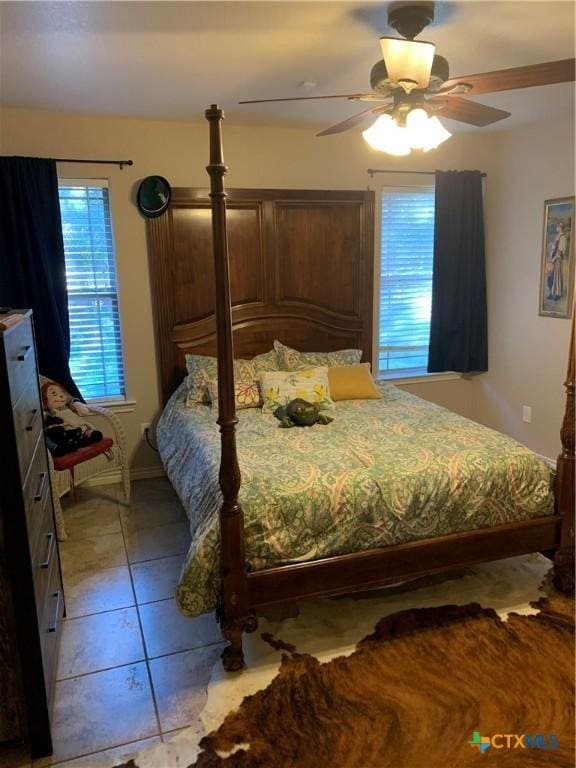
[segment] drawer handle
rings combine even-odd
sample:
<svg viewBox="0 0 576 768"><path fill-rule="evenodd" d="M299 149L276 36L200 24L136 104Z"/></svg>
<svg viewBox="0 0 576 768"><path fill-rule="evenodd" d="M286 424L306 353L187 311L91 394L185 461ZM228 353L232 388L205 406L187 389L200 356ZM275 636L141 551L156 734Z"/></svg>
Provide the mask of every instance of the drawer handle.
<svg viewBox="0 0 576 768"><path fill-rule="evenodd" d="M38 502L42 499L44 492L45 482L46 484L47 472L43 470L39 475L38 488L37 486L36 492L33 498L34 502Z"/></svg>
<svg viewBox="0 0 576 768"><path fill-rule="evenodd" d="M32 410L32 414L31 418L29 422L25 427L26 431L32 431L37 418L39 413L39 410L40 409L36 408Z"/></svg>
<svg viewBox="0 0 576 768"><path fill-rule="evenodd" d="M21 362L25 361L30 355L32 351L32 346L30 345L26 345L28 346L23 347L23 352L17 356L17 360Z"/></svg>
<svg viewBox="0 0 576 768"><path fill-rule="evenodd" d="M61 591L60 590L52 594L55 599L56 597L56 605L53 623L48 627L47 632L56 632L58 624L59 619L60 609Z"/></svg>
<svg viewBox="0 0 576 768"><path fill-rule="evenodd" d="M48 540L47 546L46 559L39 564L41 569L46 569L49 567L52 557L54 546L55 537L53 532L49 532L46 536Z"/></svg>

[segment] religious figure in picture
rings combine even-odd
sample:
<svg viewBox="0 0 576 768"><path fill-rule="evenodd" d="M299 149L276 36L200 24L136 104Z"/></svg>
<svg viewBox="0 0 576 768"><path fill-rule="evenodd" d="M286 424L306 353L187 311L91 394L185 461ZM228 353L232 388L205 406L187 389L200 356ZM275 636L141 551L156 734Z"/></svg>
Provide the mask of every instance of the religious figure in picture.
<svg viewBox="0 0 576 768"><path fill-rule="evenodd" d="M553 241L546 269L546 280L547 294L546 298L555 301L561 299L564 293L564 286L563 263L568 258L569 234L566 230L566 224L562 221L558 221L556 225L556 235Z"/></svg>

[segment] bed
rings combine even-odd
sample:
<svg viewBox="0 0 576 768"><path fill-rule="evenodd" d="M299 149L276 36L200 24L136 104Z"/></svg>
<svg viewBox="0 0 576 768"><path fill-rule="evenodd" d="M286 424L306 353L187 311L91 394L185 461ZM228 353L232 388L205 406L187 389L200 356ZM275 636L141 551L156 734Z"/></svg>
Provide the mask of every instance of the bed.
<svg viewBox="0 0 576 768"><path fill-rule="evenodd" d="M280 442L300 441L300 450L314 454L331 429L346 431L363 406L339 403L335 423L306 430L281 430L259 411L235 413L233 359L268 352L275 337L296 348L313 351L358 347L369 362L372 354L373 198L370 192L279 190L232 190L226 205L221 129L222 111L213 106L205 113L210 124L210 191L175 189L168 214L148 223L161 384L166 407L158 431L165 467L191 517L193 543L178 591L178 602L190 616L216 606L223 635L229 642L222 655L226 670L238 670L243 666L242 634L256 628L255 608L287 600L348 592L474 563L539 551L554 557L556 586L566 592L574 588L574 382L573 335L567 384L566 411L561 433L563 449L557 463L552 495L548 467L513 441L386 385L379 414L374 404L365 409L369 423L388 418L385 442L413 429L412 441L404 441L403 465L410 482L383 483L377 463L370 466L368 444L357 446L356 487L370 487L374 495L358 494L364 520L342 504L345 526L320 492L316 506L293 501L314 535L293 524L289 500L268 492L268 503L255 501L256 488L275 478L261 458L262 451L282 466ZM209 406L183 410L184 355L191 352L218 356L218 432ZM491 493L476 487L470 468L480 467L492 485ZM445 485L425 480L429 464L441 469ZM445 451L447 430L460 436L452 453ZM304 461L291 471L296 481L313 464ZM422 494L422 485L436 488L432 497ZM391 474L402 474L402 467L389 465ZM250 439L260 444L260 454L252 450ZM283 484L292 476L282 469Z"/></svg>
<svg viewBox="0 0 576 768"><path fill-rule="evenodd" d="M247 566L250 572L443 536L550 515L554 512L551 472L545 462L523 446L509 438L387 384L379 384L382 400L348 400L337 403L335 419L328 427L319 425L306 429L279 429L277 419L255 407L238 411L237 449L242 479L238 498L244 513L244 528ZM215 413L209 405L186 406L186 385L181 385L168 402L157 428L158 446L167 475L184 504L191 524L192 542L177 591L177 601L183 613L192 616L217 608L219 583L219 537L218 510L222 501L219 487L220 439L214 424Z"/></svg>

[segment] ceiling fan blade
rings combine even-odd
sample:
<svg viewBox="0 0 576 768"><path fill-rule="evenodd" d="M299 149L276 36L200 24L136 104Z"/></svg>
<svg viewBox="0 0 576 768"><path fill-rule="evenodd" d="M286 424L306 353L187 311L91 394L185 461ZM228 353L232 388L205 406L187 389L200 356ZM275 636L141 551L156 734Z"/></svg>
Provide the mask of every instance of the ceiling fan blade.
<svg viewBox="0 0 576 768"><path fill-rule="evenodd" d="M340 133L349 130L362 122L371 114L380 114L392 110L392 106L390 104L389 106L376 108L370 108L354 115L341 122L331 126L316 135L318 137Z"/></svg>
<svg viewBox="0 0 576 768"><path fill-rule="evenodd" d="M328 95L301 97L276 98L270 99L244 100L237 103L241 104L255 104L262 103L283 102L328 99L343 99L369 101L384 101L387 97L386 95L370 94L342 94L338 95Z"/></svg>
<svg viewBox="0 0 576 768"><path fill-rule="evenodd" d="M567 82L573 82L575 78L575 59L568 59L484 73L468 75L450 79L443 84L442 89L444 90L459 83L466 83L471 85L471 95L475 95Z"/></svg>
<svg viewBox="0 0 576 768"><path fill-rule="evenodd" d="M441 116L476 126L480 127L489 125L505 118L509 117L511 113L462 98L446 96L437 96L428 100L428 103L434 106L439 105L441 112Z"/></svg>

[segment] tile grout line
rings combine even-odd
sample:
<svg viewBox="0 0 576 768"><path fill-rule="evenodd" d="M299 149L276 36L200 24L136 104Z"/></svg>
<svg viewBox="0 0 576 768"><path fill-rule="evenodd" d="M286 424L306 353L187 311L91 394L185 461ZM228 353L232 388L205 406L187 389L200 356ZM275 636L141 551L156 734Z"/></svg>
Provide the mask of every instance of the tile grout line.
<svg viewBox="0 0 576 768"><path fill-rule="evenodd" d="M130 605L126 605L83 613L73 616L67 616L65 620L72 621L78 619L110 612L117 610L122 610L139 605L147 605L173 599L171 598L162 598L138 602L135 589L133 588L134 601ZM126 565L116 566L97 570L98 574L110 570L115 570L121 568L127 568L130 573L131 565L143 565L147 563L155 563L161 560L175 558L181 558L182 553L178 553L174 555L169 555L158 558L152 558L148 560L136 561L131 564L127 556ZM123 529L119 532L123 534ZM126 556L128 554L125 548Z"/></svg>
<svg viewBox="0 0 576 768"><path fill-rule="evenodd" d="M83 619L88 618L92 616L100 615L116 611L125 610L129 608L136 607L136 601L130 605L121 606L104 610L94 611L90 613L82 614L75 616L66 616L65 621L74 621L78 619ZM127 567L126 565L121 567ZM66 588L66 585L63 586Z"/></svg>
<svg viewBox="0 0 576 768"><path fill-rule="evenodd" d="M120 516L119 518L119 524L120 530L114 531L109 531L102 533L95 533L87 535L79 534L74 534L74 541L83 541L92 539L96 537L117 535L119 533L124 533L124 527L122 524ZM186 518L182 520L176 520L166 523L161 523L154 525L148 525L139 527L133 529L133 532L155 529L156 528L164 528L169 526L181 524L186 522ZM62 510L65 514L66 508ZM73 509L72 505L69 509Z"/></svg>
<svg viewBox="0 0 576 768"><path fill-rule="evenodd" d="M78 673L63 677L57 678L56 682L60 683L64 681L77 679L109 671L116 669L120 669L124 667L129 667L146 661L145 649L144 652L144 656L129 662L118 664L108 667L101 668L88 672Z"/></svg>
<svg viewBox="0 0 576 768"><path fill-rule="evenodd" d="M178 655L178 654L189 653L207 648L218 645L223 645L226 641L223 639L219 640L216 640L212 642L205 643L201 645L181 650L174 651L156 656L148 657L147 655L146 660L149 661L154 661Z"/></svg>
<svg viewBox="0 0 576 768"><path fill-rule="evenodd" d="M130 581L135 603L136 611L143 649L145 656L145 663L154 709L158 732L161 738L162 730L158 704L150 667L148 656L148 651L144 634L142 622L136 596L136 593L132 571L132 564L129 559L124 528L120 514L120 510L118 502L118 497L116 493L116 498L119 520L120 520L122 535L126 556L128 563L128 569Z"/></svg>
<svg viewBox="0 0 576 768"><path fill-rule="evenodd" d="M105 749L84 753L63 761L46 765L46 768L60 768L61 766L64 768L68 764L77 760L96 755L96 756L105 752L119 749L126 746L151 739L161 738L159 739L162 744L162 733L154 734L154 735L112 746ZM43 758L38 759L42 760Z"/></svg>
<svg viewBox="0 0 576 768"><path fill-rule="evenodd" d="M118 664L108 667L100 668L87 672L79 673L57 678L56 682L62 682L68 680L77 679L124 667L129 667L133 665L165 658L185 653L188 653L217 645L223 645L226 641L224 639L217 640L193 647L168 653L150 657L147 654L145 643L143 641L144 656L129 662ZM130 606L135 608L138 606Z"/></svg>

